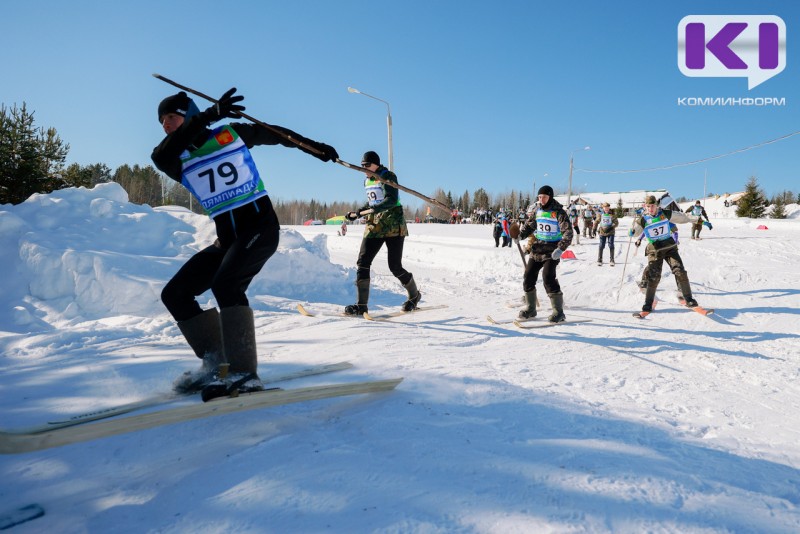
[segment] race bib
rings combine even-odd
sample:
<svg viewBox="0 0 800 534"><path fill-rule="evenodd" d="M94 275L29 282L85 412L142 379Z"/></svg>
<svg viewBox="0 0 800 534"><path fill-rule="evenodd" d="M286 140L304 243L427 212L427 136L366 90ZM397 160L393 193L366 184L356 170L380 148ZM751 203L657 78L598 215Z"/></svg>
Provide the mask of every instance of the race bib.
<svg viewBox="0 0 800 534"><path fill-rule="evenodd" d="M552 242L561 241L562 235L555 212L550 212L539 210L536 214L536 237L538 241Z"/></svg>

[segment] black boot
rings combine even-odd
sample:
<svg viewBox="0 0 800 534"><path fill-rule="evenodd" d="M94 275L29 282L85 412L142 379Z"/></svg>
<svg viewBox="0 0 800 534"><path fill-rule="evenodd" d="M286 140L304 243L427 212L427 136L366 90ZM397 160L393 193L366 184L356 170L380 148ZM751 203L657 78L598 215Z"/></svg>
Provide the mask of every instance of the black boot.
<svg viewBox="0 0 800 534"><path fill-rule="evenodd" d="M537 301L536 294L536 288L524 294L524 299L526 307L519 311L518 318L524 320L535 318L537 314L536 305Z"/></svg>
<svg viewBox="0 0 800 534"><path fill-rule="evenodd" d="M360 316L368 312L367 304L369 299L370 283L370 279L366 278L367 279L360 279L356 281L357 293L357 301L355 304L349 305L344 308L344 313L347 315Z"/></svg>
<svg viewBox="0 0 800 534"><path fill-rule="evenodd" d="M201 390L204 386L216 379L219 365L226 362L222 342L220 316L216 308L212 308L188 320L178 322L178 327L197 357L203 361L200 368L194 371L187 371L176 379L173 384L174 390L179 393L188 393Z"/></svg>
<svg viewBox="0 0 800 534"><path fill-rule="evenodd" d="M418 290L415 282L412 276L408 283L403 286L406 290L409 298L403 304L401 309L405 312L413 311L417 306L421 298L421 294Z"/></svg>
<svg viewBox="0 0 800 534"><path fill-rule="evenodd" d="M553 309L553 312L548 319L549 322L556 323L565 321L566 317L563 311L563 295L562 291L557 293L553 293L548 295L551 301L551 305Z"/></svg>
<svg viewBox="0 0 800 534"><path fill-rule="evenodd" d="M248 306L234 306L221 309L220 314L224 350L229 366L227 374L212 382L202 389L202 400L207 401L213 398L264 390L263 385L257 374L257 351L253 310Z"/></svg>

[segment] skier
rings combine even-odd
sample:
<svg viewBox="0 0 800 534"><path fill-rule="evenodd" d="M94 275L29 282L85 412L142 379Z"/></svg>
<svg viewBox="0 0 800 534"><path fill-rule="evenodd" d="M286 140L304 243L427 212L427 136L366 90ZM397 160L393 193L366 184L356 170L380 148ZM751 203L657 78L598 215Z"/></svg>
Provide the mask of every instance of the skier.
<svg viewBox="0 0 800 534"><path fill-rule="evenodd" d="M366 216L366 226L357 261L356 285L357 289L357 303L345 307L344 313L348 315L361 315L368 312L368 304L370 284L370 271L372 262L385 242L387 248L389 269L407 291L408 299L402 304L402 310L407 312L416 309L421 297L412 274L403 268L402 261L404 240L408 233L402 206L399 200L398 189L373 179L368 173L364 183L368 202L357 211L348 213L347 218L352 221L360 217L359 212L371 210ZM396 175L381 165L379 155L373 151L364 152L361 165L368 170L391 182L398 183Z"/></svg>
<svg viewBox="0 0 800 534"><path fill-rule="evenodd" d="M590 205L586 204L583 211L583 237L593 238L592 231L593 233L593 223L595 215L594 211Z"/></svg>
<svg viewBox="0 0 800 534"><path fill-rule="evenodd" d="M615 214L611 211L611 207L609 203L603 203L601 207L603 209L598 214L593 227L600 237L597 265L603 265L603 251L608 241L610 255L610 265L614 267L615 263L614 251L615 249L614 244L615 230L619 223Z"/></svg>
<svg viewBox="0 0 800 534"><path fill-rule="evenodd" d="M507 218L504 213L500 217L500 221L502 229L501 235L502 237L503 243L502 247L507 247L505 246L511 247L510 226Z"/></svg>
<svg viewBox="0 0 800 534"><path fill-rule="evenodd" d="M526 307L519 312L519 319L530 319L536 316L536 283L541 270L544 287L550 299L553 311L548 320L555 323L566 321L563 309L563 294L556 276L556 270L562 254L572 242L573 228L565 209L554 198L554 192L551 186L545 184L537 193L538 203L533 217L521 227L519 238L524 239L533 234L530 256L526 266L523 281L524 296Z"/></svg>
<svg viewBox="0 0 800 534"><path fill-rule="evenodd" d="M646 289L645 300L642 311L648 313L652 311L657 288L661 278L661 271L664 260L670 266L687 307L698 307L697 301L693 299L688 276L677 248L677 244L671 233L670 222L679 224L695 222L695 219L691 218L679 210L675 211L660 208L655 196L649 195L646 200L643 212L634 219L629 235L633 237L642 236L634 243L638 248L645 237L649 241L645 251L648 258L648 264L646 268L648 285Z"/></svg>
<svg viewBox="0 0 800 534"><path fill-rule="evenodd" d="M569 218L574 230L575 244L580 244L580 236L579 221L579 217L577 209L574 204L573 204L569 210Z"/></svg>
<svg viewBox="0 0 800 534"><path fill-rule="evenodd" d="M692 234L691 238L694 240L700 240L700 233L705 223L711 230L712 227L710 221L704 208L701 204L701 200L697 200L695 205L688 207L685 213L689 213L697 218L697 220L692 227ZM705 218L705 222L703 221L703 217Z"/></svg>
<svg viewBox="0 0 800 534"><path fill-rule="evenodd" d="M502 224L499 218L495 218L493 225L493 236L495 243L496 248L499 247L500 240L503 230Z"/></svg>
<svg viewBox="0 0 800 534"><path fill-rule="evenodd" d="M184 91L168 97L158 105L158 118L166 135L150 155L157 168L188 189L197 199L214 221L217 238L214 243L192 256L163 288L161 299L196 355L203 363L198 371L186 373L175 381L175 389L182 392L202 390L204 399L225 395L236 389L242 392L263 390L263 386L257 374L257 353L253 312L245 293L251 281L277 249L279 238L279 222L249 150L254 145L281 145L302 150L325 162L339 159L334 147L307 139L286 128L271 127L318 150L319 154L313 153L263 126L237 122L213 127L219 120L238 117L245 108L240 103L244 98L232 87L216 103L201 113ZM211 289L219 308L202 309L195 298ZM224 363L230 364L226 379L218 379L217 368Z"/></svg>

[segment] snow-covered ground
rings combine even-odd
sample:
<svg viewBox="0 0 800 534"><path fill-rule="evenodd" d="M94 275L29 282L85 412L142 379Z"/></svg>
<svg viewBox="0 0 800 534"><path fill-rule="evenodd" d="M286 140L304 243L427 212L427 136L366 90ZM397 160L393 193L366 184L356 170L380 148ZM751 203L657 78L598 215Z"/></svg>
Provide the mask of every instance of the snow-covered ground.
<svg viewBox="0 0 800 534"><path fill-rule="evenodd" d="M636 285L645 261L642 251L628 250L625 219L618 232L617 267L596 266L597 240L583 239L558 269L569 316L593 321L530 331L487 323L486 315L510 319L521 296L521 259L516 248L495 248L490 226L411 225L403 259L424 293L423 304L446 304L450 307L384 322L298 315L294 304L335 311L354 301L354 267L362 229L353 226L343 238L334 226L284 227L280 249L248 291L256 317L262 377L323 362L352 361L353 370L286 383L286 387L405 376L395 392L310 402L193 421L33 453L0 456L0 514L31 503L41 503L47 515L13 528L12 532L122 533L513 532L799 532L800 523L800 220L713 218L714 227L692 242L685 226L680 249L698 302L718 312L709 318L677 306L672 275L662 279L658 312L641 321L630 316L644 301ZM179 209L156 209L130 204L122 188L107 183L92 190L71 189L34 197L19 206L0 206L0 245L5 252L0 268L0 399L3 429L20 428L169 391L173 378L198 364L159 301L159 290L191 253L214 239L210 221ZM371 312L399 307L404 291L389 272L383 251L374 262ZM540 291L544 315L550 311L545 294Z"/></svg>

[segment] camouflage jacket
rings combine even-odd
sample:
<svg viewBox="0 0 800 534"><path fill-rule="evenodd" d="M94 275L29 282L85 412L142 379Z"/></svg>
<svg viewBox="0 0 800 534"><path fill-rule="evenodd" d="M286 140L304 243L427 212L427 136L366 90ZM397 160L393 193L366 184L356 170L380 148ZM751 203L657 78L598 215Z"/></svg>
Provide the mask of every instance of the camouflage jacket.
<svg viewBox="0 0 800 534"><path fill-rule="evenodd" d="M561 235L560 239L556 241L543 241L538 239L536 234L537 228L537 221L535 217L530 220L523 225L519 237L524 240L530 236L529 243L531 258L534 261L540 262L548 260L555 249L559 248L564 252L571 243L574 234L572 225L566 212L561 204L551 198L545 206L537 204L535 212L537 217L542 211L548 212L556 218L558 226L557 230Z"/></svg>
<svg viewBox="0 0 800 534"><path fill-rule="evenodd" d="M381 238L407 236L408 231L402 206L399 201L399 191L394 187L377 181L369 176L364 182L368 201L359 211L372 209L373 213L366 215L366 227L363 238ZM381 165L376 172L380 177L391 182L398 183L396 175Z"/></svg>

